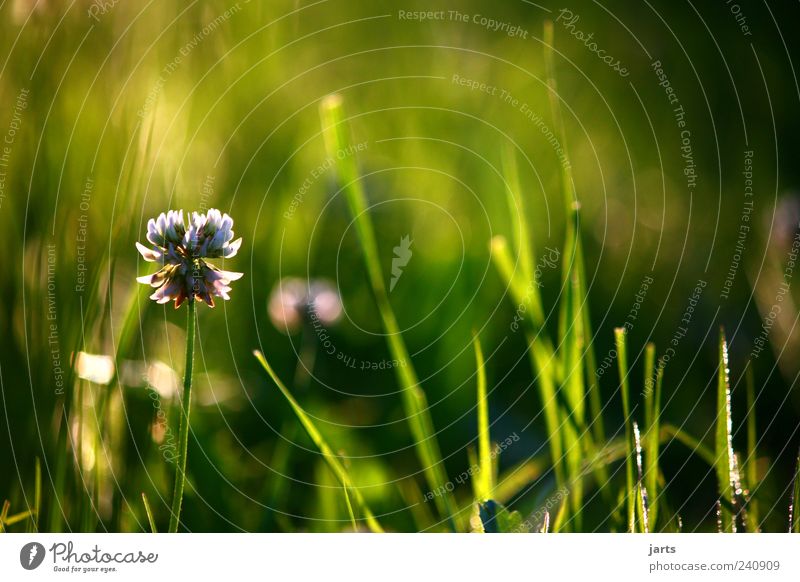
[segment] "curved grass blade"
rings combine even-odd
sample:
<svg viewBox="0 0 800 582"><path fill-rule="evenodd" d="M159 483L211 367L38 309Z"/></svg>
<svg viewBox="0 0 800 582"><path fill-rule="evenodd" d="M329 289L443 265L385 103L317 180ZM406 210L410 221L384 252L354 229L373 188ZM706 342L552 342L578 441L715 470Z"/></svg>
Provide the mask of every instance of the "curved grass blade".
<svg viewBox="0 0 800 582"><path fill-rule="evenodd" d="M400 384L406 415L415 444L416 451L431 490L445 492L435 497L435 501L440 512L449 522L454 531L458 529L454 500L447 486L448 482L426 396L419 382L389 301L382 275L374 229L367 208L367 200L363 189L354 155L340 156L338 152L351 151L351 140L347 123L344 116L342 98L337 95L330 95L321 102L320 109L325 145L329 156L335 160L336 173L355 223L357 235L362 248L367 272L386 334L388 345L393 359L406 364L394 367Z"/></svg>
<svg viewBox="0 0 800 582"><path fill-rule="evenodd" d="M715 454L711 449L703 444L700 440L681 429L669 423L665 423L661 428L661 441L664 442L664 435L672 437L687 447L692 452L696 454L702 459L711 467L715 467Z"/></svg>
<svg viewBox="0 0 800 582"><path fill-rule="evenodd" d="M306 431L323 456L334 474L339 480L343 487L350 490L359 507L370 530L377 533L384 531L366 504L359 490L353 485L348 473L312 421L275 373L262 353L254 349L254 355L287 400Z"/></svg>

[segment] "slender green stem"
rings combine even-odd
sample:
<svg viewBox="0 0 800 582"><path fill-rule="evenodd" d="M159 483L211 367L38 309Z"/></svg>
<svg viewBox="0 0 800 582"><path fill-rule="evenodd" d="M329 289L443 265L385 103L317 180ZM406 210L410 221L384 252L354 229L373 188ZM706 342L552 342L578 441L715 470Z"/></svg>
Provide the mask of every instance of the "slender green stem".
<svg viewBox="0 0 800 582"><path fill-rule="evenodd" d="M180 522L180 515L185 484L185 477L188 447L188 442L191 396L191 392L195 330L195 302L192 297L188 302L186 336L186 358L183 394L181 400L181 413L179 431L179 454L176 468L171 515L168 529L169 533L176 533Z"/></svg>

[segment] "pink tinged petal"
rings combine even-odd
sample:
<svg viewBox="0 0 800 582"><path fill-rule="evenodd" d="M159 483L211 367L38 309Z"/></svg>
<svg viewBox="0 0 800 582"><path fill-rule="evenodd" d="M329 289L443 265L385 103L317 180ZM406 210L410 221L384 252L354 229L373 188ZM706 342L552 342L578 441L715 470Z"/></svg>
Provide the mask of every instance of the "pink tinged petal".
<svg viewBox="0 0 800 582"><path fill-rule="evenodd" d="M151 262L155 262L160 261L164 254L157 250L148 248L138 242L135 242L137 249L143 257L145 261Z"/></svg>
<svg viewBox="0 0 800 582"><path fill-rule="evenodd" d="M163 304L168 303L172 298L162 292L163 288L160 288L150 296L150 299L155 300L159 304Z"/></svg>
<svg viewBox="0 0 800 582"><path fill-rule="evenodd" d="M147 275L139 277L137 277L137 281L140 283L150 285L152 281L153 277L152 273L151 275Z"/></svg>
<svg viewBox="0 0 800 582"><path fill-rule="evenodd" d="M243 273L234 272L221 270L209 264L209 268L204 275L206 280L213 283L219 281L223 282L225 284L238 280L243 276Z"/></svg>

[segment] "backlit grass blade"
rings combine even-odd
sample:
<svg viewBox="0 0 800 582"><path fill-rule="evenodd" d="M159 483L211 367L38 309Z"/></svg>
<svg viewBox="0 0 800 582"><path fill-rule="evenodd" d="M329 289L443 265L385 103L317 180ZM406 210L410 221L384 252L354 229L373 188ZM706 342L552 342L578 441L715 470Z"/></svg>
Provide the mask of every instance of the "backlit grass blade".
<svg viewBox="0 0 800 582"><path fill-rule="evenodd" d="M544 312L534 265L536 255L533 238L528 226L525 202L525 198L521 193L516 160L512 147L510 143L503 151L503 173L506 184L507 198L512 227L512 232L515 249L519 262L521 279L525 287L526 308L530 310L530 314L536 327L540 328L544 323Z"/></svg>
<svg viewBox="0 0 800 582"><path fill-rule="evenodd" d="M312 421L275 373L260 350L255 350L254 355L284 396L288 402L309 436L320 451L334 474L345 489L351 492L359 507L370 530L374 532L382 532L383 530L366 504L359 490L353 485L348 473Z"/></svg>
<svg viewBox="0 0 800 582"><path fill-rule="evenodd" d="M550 450L552 464L558 487L564 486L565 480L565 472L563 466L563 452L560 415L556 395L556 372L557 362L554 356L552 347L542 327L543 322L536 319L532 310L526 310L527 319L530 329L528 336L531 362L539 390L546 424L548 445ZM509 292L512 302L517 305L527 305L527 285L514 269L514 261L506 239L498 234L491 241L491 258L502 280ZM511 325L519 325L516 321Z"/></svg>
<svg viewBox="0 0 800 582"><path fill-rule="evenodd" d="M562 188L565 207L566 217L571 216L571 212L576 206L577 200L569 157L559 95L555 73L554 50L554 37L553 22L548 20L544 24L543 38L545 63L549 98L555 133L560 143L561 149L561 157L560 164L562 175ZM567 223L568 230L574 225Z"/></svg>
<svg viewBox="0 0 800 582"><path fill-rule="evenodd" d="M732 445L732 429L728 358L728 353L724 330L721 327L719 338L719 361L717 383L717 410L715 440L715 460L714 464L717 477L720 500L720 523L723 532L736 532L736 525L732 511L734 484L734 464Z"/></svg>
<svg viewBox="0 0 800 582"><path fill-rule="evenodd" d="M146 494L142 491L141 495L145 511L148 521L150 527L151 533L157 533L157 529L155 523L154 517Z"/></svg>
<svg viewBox="0 0 800 582"><path fill-rule="evenodd" d="M746 458L743 464L743 471L749 496L747 507L748 532L758 532L760 525L760 520L757 497L758 478L757 473L757 431L755 411L755 386L753 374L752 361L747 366L745 374L745 380L747 400L747 415L746 419L747 435L747 451Z"/></svg>
<svg viewBox="0 0 800 582"><path fill-rule="evenodd" d="M655 358L655 346L651 343L646 346L645 357L645 374L644 387L645 415L646 419L644 440L645 452L645 470L644 481L650 504L648 516L648 525L649 531L655 531L660 500L658 491L660 427L661 403L661 395L663 380L663 366L659 364L654 370Z"/></svg>
<svg viewBox="0 0 800 582"><path fill-rule="evenodd" d="M492 498L493 474L490 439L490 432L485 364L479 338L475 335L473 342L476 361L477 377L477 401L478 423L478 461L479 471L475 480L476 496L478 501L485 501Z"/></svg>
<svg viewBox="0 0 800 582"><path fill-rule="evenodd" d="M592 344L591 321L589 310L582 244L580 234L580 206L574 182L556 77L554 53L554 34L552 20L544 23L543 44L548 91L554 131L560 146L559 161L566 228L562 272L562 288L569 298L560 305L559 322L559 344L568 354L561 356L562 377L577 425L582 429L580 447L593 455L596 448L589 434L582 428L586 426L584 403L587 396L591 410L591 434L598 445L604 441L604 432L601 401L594 348ZM599 481L607 481L607 468L601 465L597 469ZM611 502L607 491L602 489L607 502Z"/></svg>
<svg viewBox="0 0 800 582"><path fill-rule="evenodd" d="M367 210L367 201L361 182L354 154L340 156L340 152L352 152L351 141L340 95L332 95L322 101L320 108L325 144L329 157L334 160L337 176L354 220L366 267L383 325L392 358L404 364L394 368L400 384L405 412L415 444L417 455L423 467L430 490L443 492L434 499L441 514L448 519L453 529L457 529L454 499L447 488L448 482L426 396L419 382L390 304L384 283L373 225Z"/></svg>
<svg viewBox="0 0 800 582"><path fill-rule="evenodd" d="M575 295L572 302L562 302L559 324L562 331L562 340L567 331L574 328L585 369L592 415L593 434L598 443L604 439L599 388L596 372L596 360L591 340L591 328L584 269L584 263L580 231L579 203L573 176L555 71L554 48L554 34L552 21L544 21L543 46L549 99L555 134L560 146L560 160L562 194L566 223L565 243L562 255L564 262L562 286L565 291L570 290L570 281L573 281ZM568 309L572 311L573 320L567 321ZM581 402L583 399L583 386L581 386ZM562 341L558 345L566 345ZM577 392L577 386L572 389Z"/></svg>
<svg viewBox="0 0 800 582"><path fill-rule="evenodd" d="M622 397L625 428L626 458L625 466L626 478L627 522L629 532L633 532L635 525L634 478L632 443L632 436L629 380L625 332L625 328L615 328L615 334L616 346L621 393Z"/></svg>
<svg viewBox="0 0 800 582"><path fill-rule="evenodd" d="M637 423L633 422L634 445L636 458L637 474L637 482L636 489L637 493L636 500L636 510L641 533L649 533L649 504L648 493L644 481L644 474L642 456L642 449L640 433Z"/></svg>
<svg viewBox="0 0 800 582"><path fill-rule="evenodd" d="M546 348L541 339L529 340L532 360L537 383L540 392L547 431L547 438L557 485L559 488L563 486L566 479L563 455L564 451L561 430L561 418L556 393L555 370L555 360L551 351ZM553 530L557 531L555 524Z"/></svg>

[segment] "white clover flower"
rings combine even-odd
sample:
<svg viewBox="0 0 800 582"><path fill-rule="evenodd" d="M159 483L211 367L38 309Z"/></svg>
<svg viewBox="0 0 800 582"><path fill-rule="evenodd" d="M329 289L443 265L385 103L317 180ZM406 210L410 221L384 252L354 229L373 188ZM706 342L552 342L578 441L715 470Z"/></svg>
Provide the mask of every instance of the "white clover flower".
<svg viewBox="0 0 800 582"><path fill-rule="evenodd" d="M227 214L222 214L218 209L211 209L205 214L193 212L187 228L182 211L172 210L148 221L147 239L154 247L149 248L137 242L136 247L146 261L159 263L162 267L156 273L137 278L140 283L151 285L156 291L149 297L161 304L174 300L177 309L183 301L198 298L210 306L214 307L214 296L229 300L230 283L242 277L243 273L224 271L205 260L211 258L230 258L235 256L241 245L242 239L233 240L233 219Z"/></svg>

